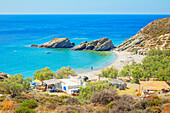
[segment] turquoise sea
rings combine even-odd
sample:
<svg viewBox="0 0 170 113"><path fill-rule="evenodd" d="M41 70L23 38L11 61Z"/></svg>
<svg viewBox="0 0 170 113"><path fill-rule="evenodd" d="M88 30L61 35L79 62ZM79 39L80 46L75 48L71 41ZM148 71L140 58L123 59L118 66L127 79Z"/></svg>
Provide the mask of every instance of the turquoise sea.
<svg viewBox="0 0 170 113"><path fill-rule="evenodd" d="M0 15L0 72L12 74L22 74L26 77L28 76L32 77L34 72L39 69L46 67L50 67L51 70L55 71L60 68L64 66L70 66L75 69L77 73L89 71L92 65L95 69L100 69L110 64L116 59L116 55L109 52L80 51L72 51L68 49L54 49L34 48L28 47L28 45L35 44L41 44L50 40L55 37L61 38L66 37L77 44L81 43L83 41L90 41L101 38L106 37L113 40L112 41L116 47L127 39L134 35L143 27L154 20L170 16L170 15ZM50 51L50 54L46 54L46 51Z"/></svg>

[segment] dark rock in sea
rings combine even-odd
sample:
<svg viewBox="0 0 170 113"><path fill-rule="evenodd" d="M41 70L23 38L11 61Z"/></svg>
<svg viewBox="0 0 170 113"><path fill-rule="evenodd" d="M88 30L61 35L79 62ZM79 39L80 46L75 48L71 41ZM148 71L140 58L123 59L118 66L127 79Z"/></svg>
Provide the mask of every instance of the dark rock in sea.
<svg viewBox="0 0 170 113"><path fill-rule="evenodd" d="M92 41L91 41L87 43L87 41L80 43L80 45L78 45L75 47L70 50L86 50L101 51L107 51L112 49L113 47L114 49L114 46L111 40L108 40L108 38L103 38L101 39L96 40Z"/></svg>
<svg viewBox="0 0 170 113"><path fill-rule="evenodd" d="M31 47L35 47L46 48L70 48L74 46L76 44L69 42L71 41L67 38L53 38L52 40L43 44L38 46L34 44L35 45L31 45Z"/></svg>
<svg viewBox="0 0 170 113"><path fill-rule="evenodd" d="M32 45L30 46L32 47L38 47L38 45L34 44Z"/></svg>

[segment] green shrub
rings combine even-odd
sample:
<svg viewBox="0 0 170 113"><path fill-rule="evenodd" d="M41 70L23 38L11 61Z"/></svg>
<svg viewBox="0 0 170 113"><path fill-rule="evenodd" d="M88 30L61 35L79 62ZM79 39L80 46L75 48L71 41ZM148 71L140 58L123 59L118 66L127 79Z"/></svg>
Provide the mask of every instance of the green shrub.
<svg viewBox="0 0 170 113"><path fill-rule="evenodd" d="M46 96L49 96L49 93L45 93Z"/></svg>
<svg viewBox="0 0 170 113"><path fill-rule="evenodd" d="M110 103L106 105L107 108L111 108L112 106L115 102L116 101L111 101Z"/></svg>
<svg viewBox="0 0 170 113"><path fill-rule="evenodd" d="M0 98L0 102L4 101L6 99L4 98Z"/></svg>
<svg viewBox="0 0 170 113"><path fill-rule="evenodd" d="M108 78L117 78L118 74L118 70L114 67L110 67L112 68L107 68L103 70L102 71L100 75L100 76Z"/></svg>
<svg viewBox="0 0 170 113"><path fill-rule="evenodd" d="M132 82L134 83L136 83L139 82L133 79Z"/></svg>
<svg viewBox="0 0 170 113"><path fill-rule="evenodd" d="M36 113L35 110L31 109L27 107L21 107L17 109L13 112L16 113Z"/></svg>
<svg viewBox="0 0 170 113"><path fill-rule="evenodd" d="M80 104L79 99L74 97L68 97L65 101L66 104L73 105L77 104L78 106Z"/></svg>
<svg viewBox="0 0 170 113"><path fill-rule="evenodd" d="M107 82L109 81L99 81L95 82L91 82L87 83L87 86L83 88L84 87L80 87L80 91L78 96L79 100L81 103L85 103L89 102L91 97L92 97L93 93L97 91L103 91L105 89L114 89L114 87L109 83Z"/></svg>
<svg viewBox="0 0 170 113"><path fill-rule="evenodd" d="M38 102L36 100L30 99L32 100L28 100L20 104L22 105L19 106L23 107L27 107L32 109L37 107L38 106Z"/></svg>
<svg viewBox="0 0 170 113"><path fill-rule="evenodd" d="M22 103L26 100L22 99L15 99L13 100L19 103Z"/></svg>
<svg viewBox="0 0 170 113"><path fill-rule="evenodd" d="M70 113L76 113L78 112L74 110Z"/></svg>
<svg viewBox="0 0 170 113"><path fill-rule="evenodd" d="M61 99L66 99L68 97L66 95L62 95L58 97Z"/></svg>

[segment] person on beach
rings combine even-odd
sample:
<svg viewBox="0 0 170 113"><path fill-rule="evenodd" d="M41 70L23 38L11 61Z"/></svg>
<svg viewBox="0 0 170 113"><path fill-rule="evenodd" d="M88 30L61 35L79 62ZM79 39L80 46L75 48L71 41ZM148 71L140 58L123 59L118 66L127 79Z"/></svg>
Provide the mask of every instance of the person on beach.
<svg viewBox="0 0 170 113"><path fill-rule="evenodd" d="M93 66L91 66L91 72L93 70Z"/></svg>

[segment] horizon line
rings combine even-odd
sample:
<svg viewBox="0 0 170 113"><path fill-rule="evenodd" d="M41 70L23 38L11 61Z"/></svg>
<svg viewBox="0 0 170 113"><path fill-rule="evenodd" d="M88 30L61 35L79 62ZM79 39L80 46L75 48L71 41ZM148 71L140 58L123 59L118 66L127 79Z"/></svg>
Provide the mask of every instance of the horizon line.
<svg viewBox="0 0 170 113"><path fill-rule="evenodd" d="M148 14L155 15L153 14L164 15L164 14L167 15L165 14L169 15L170 13L0 13L0 15L32 15L30 14L35 15L42 15L40 14L49 15L56 15L54 14L58 15L56 14L65 15L70 15L74 14L72 15L76 14L74 15L81 14L104 14L102 15L107 14L128 14L126 15L131 14Z"/></svg>

